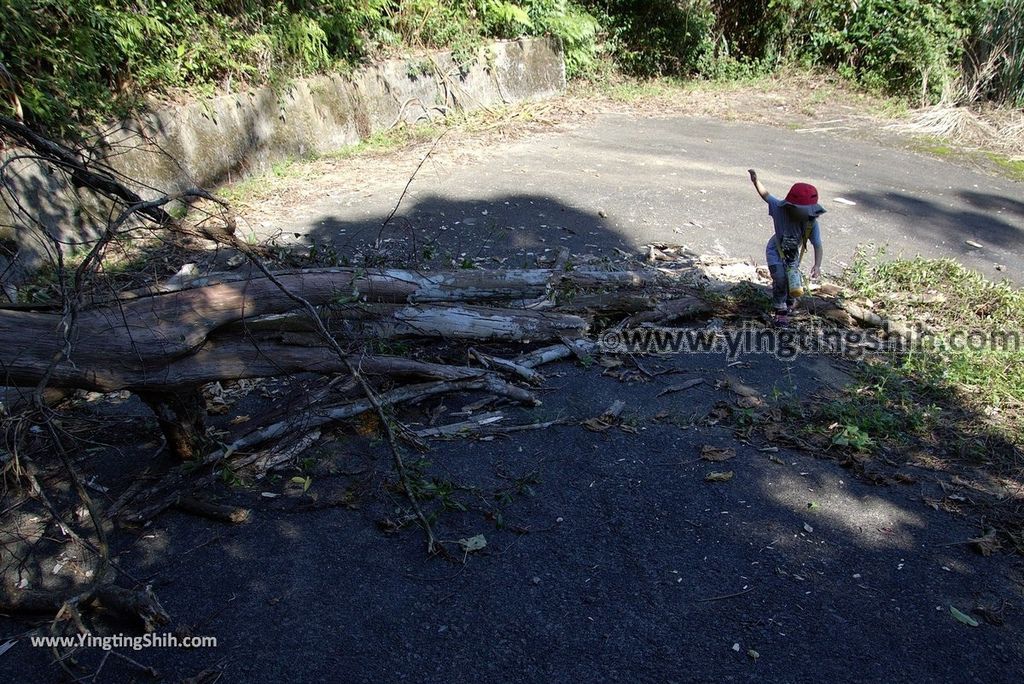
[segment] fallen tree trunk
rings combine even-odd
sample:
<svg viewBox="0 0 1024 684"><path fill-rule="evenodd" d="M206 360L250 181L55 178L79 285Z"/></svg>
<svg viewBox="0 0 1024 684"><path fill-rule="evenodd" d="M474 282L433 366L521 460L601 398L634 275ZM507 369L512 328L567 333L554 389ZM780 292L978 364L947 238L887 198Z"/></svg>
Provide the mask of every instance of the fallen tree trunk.
<svg viewBox="0 0 1024 684"><path fill-rule="evenodd" d="M433 305L348 304L325 308L319 313L329 329L347 339L395 339L419 337L489 341L543 341L565 337L578 337L586 332L588 324L581 318L572 314L477 306L459 302L445 306ZM264 317L234 324L230 330L312 332L316 329L309 317L304 312Z"/></svg>
<svg viewBox="0 0 1024 684"><path fill-rule="evenodd" d="M497 270L491 269L465 269L454 271L425 272L403 269L363 269L336 267L278 271L274 274L290 289L299 278L313 289L326 282L338 293L358 293L369 302L416 303L433 303L463 301L486 302L506 302L518 299L527 300L545 295L551 287L562 284L583 288L611 287L618 288L638 288L654 283L659 275L650 271L623 270L615 271L581 268L566 271L546 268ZM232 272L214 273L189 281L175 279L118 295L119 300L140 299L213 286L253 282L266 279L259 270L249 267ZM104 305L110 300L96 300L93 305ZM308 300L310 291L306 289L304 295Z"/></svg>
<svg viewBox="0 0 1024 684"><path fill-rule="evenodd" d="M0 339L26 342L0 345L4 384L34 386L44 379L48 387L103 391L132 390L153 410L170 450L188 460L206 453L205 407L198 389L203 383L299 373L345 373L354 359L367 374L414 377L435 382L411 391L429 394L466 389L480 390L521 403L533 403L530 394L500 378L494 369L534 383L541 377L530 370L533 362L587 353L578 343L588 331L587 317L602 305L643 320L662 321L703 312L707 305L675 287L664 303L650 289L662 277L653 272L573 269L467 270L427 273L406 270L331 268L244 277L238 274L218 274L222 281L194 287L176 280L161 293L158 286L110 301L87 305L68 314L13 307L0 309ZM563 342L525 362L478 355L478 360L494 370L488 371L364 354L364 343L405 338L514 343ZM358 403L325 410L324 422L335 422L367 409ZM401 397L404 387L392 391Z"/></svg>
<svg viewBox="0 0 1024 684"><path fill-rule="evenodd" d="M522 302L531 297L543 297L553 285L570 279L575 287L630 288L652 282L655 276L641 272L570 271L565 273L541 269L513 271L460 271L421 275L411 271L383 270L372 273L350 269L329 269L278 276L283 289L266 278L254 278L140 297L82 309L70 331L65 330L66 317L53 313L0 308L0 339L27 342L2 345L0 356L5 385L34 385L49 372L48 386L107 391L119 390L158 391L216 380L275 375L302 370L326 372L340 369L336 354L315 336L289 337L283 333L315 329L294 299L298 296L326 313L324 317L341 337L432 337L475 340L538 341L579 337L588 329L585 320L571 313L479 306L478 301ZM411 304L407 301L452 302L447 306ZM71 355L53 365L61 350L70 346ZM253 345L252 331L263 335Z"/></svg>

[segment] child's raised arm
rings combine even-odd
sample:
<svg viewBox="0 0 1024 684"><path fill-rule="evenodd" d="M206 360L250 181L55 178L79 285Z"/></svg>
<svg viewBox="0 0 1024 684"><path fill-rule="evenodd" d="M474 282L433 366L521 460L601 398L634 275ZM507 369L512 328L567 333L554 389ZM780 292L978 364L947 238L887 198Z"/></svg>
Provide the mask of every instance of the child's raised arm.
<svg viewBox="0 0 1024 684"><path fill-rule="evenodd" d="M764 199L766 202L769 194L765 187L759 182L755 169L749 169L748 172L756 190L763 200Z"/></svg>

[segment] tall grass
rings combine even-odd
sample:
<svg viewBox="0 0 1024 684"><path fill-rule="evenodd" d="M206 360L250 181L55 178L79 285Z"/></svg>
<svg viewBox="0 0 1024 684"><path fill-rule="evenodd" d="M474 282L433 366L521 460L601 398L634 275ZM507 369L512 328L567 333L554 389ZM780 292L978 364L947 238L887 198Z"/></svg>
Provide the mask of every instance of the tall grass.
<svg viewBox="0 0 1024 684"><path fill-rule="evenodd" d="M982 7L967 46L963 74L954 97L959 101L968 104L989 100L1024 107L1024 0L986 0Z"/></svg>

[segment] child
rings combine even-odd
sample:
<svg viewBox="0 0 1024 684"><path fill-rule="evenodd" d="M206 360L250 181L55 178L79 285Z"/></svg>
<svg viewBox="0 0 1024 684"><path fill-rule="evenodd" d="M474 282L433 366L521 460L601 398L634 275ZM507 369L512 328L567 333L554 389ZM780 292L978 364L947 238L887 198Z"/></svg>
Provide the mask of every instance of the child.
<svg viewBox="0 0 1024 684"><path fill-rule="evenodd" d="M820 277L820 271L823 258L823 247L817 218L826 211L818 202L818 192L814 186L806 183L797 183L793 185L785 199L781 201L768 193L759 181L755 170L749 169L749 175L759 195L767 202L769 213L774 223L774 235L766 245L766 257L773 283L773 303L776 323L787 324L797 301L790 293L788 273L791 269L798 269L809 239L814 248L814 263L810 273L811 279Z"/></svg>

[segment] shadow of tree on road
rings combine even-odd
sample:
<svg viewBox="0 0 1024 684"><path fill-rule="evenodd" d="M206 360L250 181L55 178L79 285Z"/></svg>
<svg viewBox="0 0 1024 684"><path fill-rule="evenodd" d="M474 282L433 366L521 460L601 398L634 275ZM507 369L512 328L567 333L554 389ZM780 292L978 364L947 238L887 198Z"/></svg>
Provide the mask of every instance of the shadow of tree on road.
<svg viewBox="0 0 1024 684"><path fill-rule="evenodd" d="M563 362L548 371L540 410L507 409L520 422L560 416L568 423L503 439L439 442L421 458L422 478L451 490L425 499L447 542L485 533L489 545L452 563L424 557L418 530L384 525L403 513L379 434L343 425L316 453L340 466L312 476L311 493L279 506L257 489L280 495L284 480L248 487L224 481L213 488L222 499L256 509L253 523L229 528L171 511L143 530L121 530L113 541L113 554L136 578L154 583L166 607L191 633L218 635L219 649L153 649L138 657L180 678L213 668L243 682L328 677L341 672L366 680L429 679L525 680L740 679L803 681L862 679L952 679L966 672L989 681L1015 680L1022 670L1020 585L1005 575L1012 559L975 555L964 542L979 531L964 518L946 515L921 502L934 465L917 463L918 482L873 486L832 465L833 449L801 454L756 428L778 411L784 431L801 429L800 402L827 387L801 363L755 353L735 361L717 353L618 360L638 367L628 378L599 363ZM417 196L382 230L386 215L351 221L328 216L309 234L319 263L437 267L532 266L564 247L576 254L599 252L608 260L629 243L596 215L547 198L522 194L464 203ZM151 420L129 436L123 412L79 402L63 421L67 431L89 422L94 430L78 455L87 476L113 500L154 464L145 437L156 430ZM476 394L428 400L397 415L408 423L467 411ZM962 215L911 198L876 197L877 207L927 211L944 218L930 230L951 234ZM4 655L30 680L49 680L48 653L22 646ZM738 406L724 379L733 375L757 389L767 403L763 413ZM594 433L579 426L618 399L627 403L622 425ZM301 505L328 487L354 488L348 503L304 511ZM274 393L215 418L215 427L226 430L241 411L287 401ZM728 462L710 463L698 458L705 443L737 450ZM990 621L974 631L950 616L951 605ZM996 222L993 242L1017 245L1020 229ZM421 350L410 344L409 354L430 358L458 353L439 344ZM688 392L661 393L681 377L705 380ZM511 480L530 482L497 503L489 499ZM728 483L705 482L709 471L733 470ZM133 676L129 665L111 662L108 675ZM52 573L53 557L36 560L35 574ZM24 624L2 618L4 634L24 632ZM101 434L116 431L119 439L113 448ZM971 497L963 485L943 495ZM757 302L736 316L757 317ZM296 476L316 466L296 464Z"/></svg>
<svg viewBox="0 0 1024 684"><path fill-rule="evenodd" d="M980 192L960 194L951 198L949 206L908 194L895 192L881 193L850 191L850 198L866 208L899 214L917 219L910 230L915 238L949 243L953 252L965 256L976 249L964 242L970 240L1016 252L1024 246L1024 222L1018 219L1024 218L1024 205L1012 198Z"/></svg>

